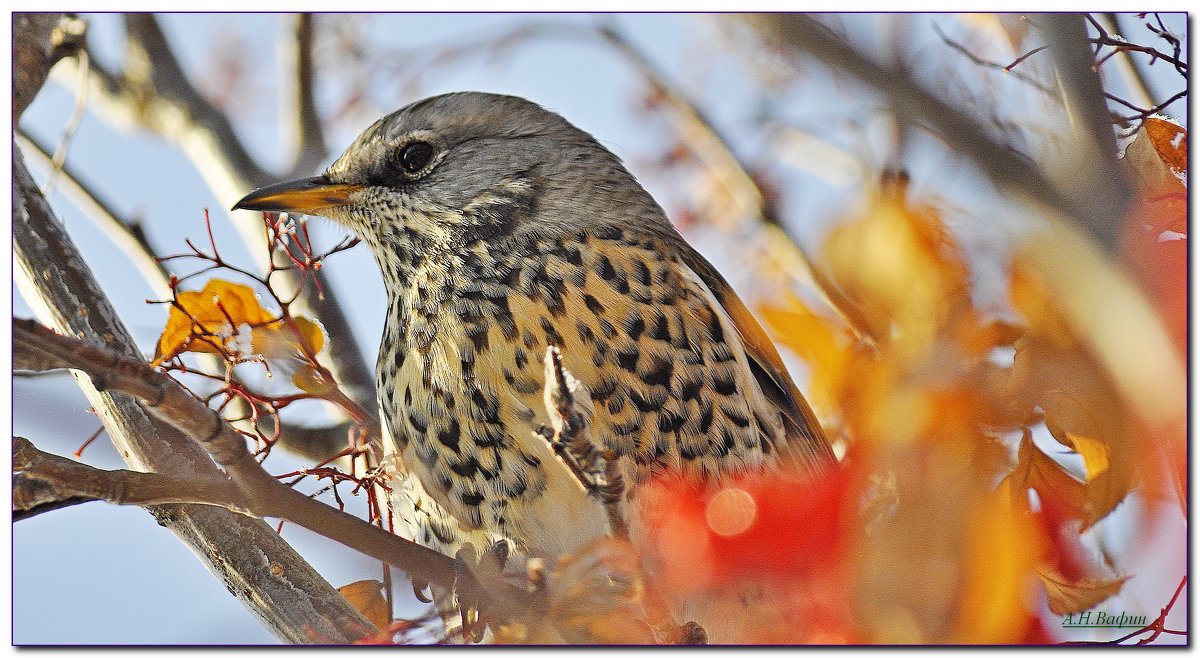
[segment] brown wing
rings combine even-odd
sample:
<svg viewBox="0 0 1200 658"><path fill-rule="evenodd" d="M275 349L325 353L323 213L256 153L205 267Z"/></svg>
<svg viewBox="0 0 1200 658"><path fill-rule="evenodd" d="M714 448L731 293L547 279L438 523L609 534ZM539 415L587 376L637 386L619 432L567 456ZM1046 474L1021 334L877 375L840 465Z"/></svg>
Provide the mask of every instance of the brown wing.
<svg viewBox="0 0 1200 658"><path fill-rule="evenodd" d="M814 414L788 373L774 344L745 305L718 271L701 255L685 243L681 251L681 258L701 279L708 287L731 319L741 338L753 373L764 393L782 411L788 426L788 443L796 452L802 465L835 465L836 460L822 429Z"/></svg>

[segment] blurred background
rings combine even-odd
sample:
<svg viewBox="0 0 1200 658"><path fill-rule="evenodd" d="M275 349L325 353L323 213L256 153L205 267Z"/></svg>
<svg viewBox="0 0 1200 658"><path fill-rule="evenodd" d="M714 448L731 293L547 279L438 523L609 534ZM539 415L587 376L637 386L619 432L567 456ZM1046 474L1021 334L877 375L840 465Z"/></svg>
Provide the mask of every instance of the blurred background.
<svg viewBox="0 0 1200 658"><path fill-rule="evenodd" d="M911 198L936 197L945 223L968 257L973 303L1000 318L1013 317L1006 295L1011 244L1030 229L1029 213L933 133L901 129L893 99L812 58L791 62L757 42L746 26L729 17L680 14L354 14L315 16L312 25L313 89L325 146L308 155L306 176L321 170L375 118L428 95L462 89L521 95L560 113L620 156L691 242L721 270L753 309L790 291L817 305L821 299L797 257L819 250L831 227L856 212L887 172L906 171ZM93 503L38 516L13 526L13 641L17 644L272 643L276 641L183 546L141 509ZM126 221L140 223L147 243L161 256L185 251L184 238L206 242L204 212L211 214L213 235L225 259L253 268L259 255L233 224L257 221L253 213L226 211L244 193L177 146L170 126L154 131L140 126L88 82L87 66L64 62L23 116L19 129L59 158ZM1002 69L1045 43L1036 30L1016 15L821 15L820 22L870 60L901 67L942 100L980 119L992 136L1065 177L1073 173L1060 145L1068 115L1054 95L1049 56L1035 53L1006 72ZM290 106L295 16L282 14L163 14L157 20L191 83L231 120L235 133L259 166L282 181L299 144ZM1157 614L1186 572L1185 519L1169 506L1147 505L1135 493L1086 536L1089 547L1122 574L1136 574L1104 609ZM53 164L27 154L25 158L119 313L147 355L152 355L167 314L162 290L147 282L135 257L78 200ZM69 374L15 377L12 431L61 456L77 451L100 426ZM324 272L354 331L351 339L372 365L382 325L384 295L377 269L364 247L331 256ZM1116 99L1109 107L1118 116L1156 109L1187 128L1186 97L1160 106L1188 85L1176 67L1142 57L1131 76L1116 59L1100 68L1105 89ZM334 586L380 576L379 564L289 524L282 533ZM140 65L127 51L122 15L85 14L90 66L112 72ZM1132 42L1169 49L1156 28L1176 37L1188 53L1186 16L1122 14L1109 29ZM83 452L83 461L105 469L125 466L103 434ZM328 408L314 402L289 410L292 422L316 426L332 421ZM1043 611L1051 639L1112 639L1108 630L1062 634L1060 616ZM328 222L310 221L314 244L330 247L346 234ZM279 451L266 462L275 474L301 468L304 460ZM398 615L420 609L403 578L397 578ZM807 390L809 366L790 353L784 356L802 389ZM782 229L803 251L780 250L772 236ZM13 284L13 315L33 316ZM1168 622L1186 628L1186 604L1175 606ZM1048 452L1056 445L1043 426L1032 438ZM1058 447L1059 462L1079 471L1082 461ZM167 267L181 276L193 270L176 260ZM361 514L362 500L343 496Z"/></svg>

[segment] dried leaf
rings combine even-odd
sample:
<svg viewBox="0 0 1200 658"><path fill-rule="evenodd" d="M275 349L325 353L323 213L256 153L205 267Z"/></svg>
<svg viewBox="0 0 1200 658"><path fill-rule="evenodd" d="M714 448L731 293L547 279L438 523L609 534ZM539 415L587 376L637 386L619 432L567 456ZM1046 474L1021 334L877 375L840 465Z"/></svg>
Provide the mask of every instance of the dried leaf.
<svg viewBox="0 0 1200 658"><path fill-rule="evenodd" d="M270 359L298 364L293 380L297 387L310 393L323 394L336 386L314 360L327 343L324 331L319 324L305 317L277 318L262 307L253 289L247 286L213 278L199 291L185 291L177 294L177 306L173 305L156 350L156 365L185 352L199 352L230 355L239 359L247 359L257 355Z"/></svg>
<svg viewBox="0 0 1200 658"><path fill-rule="evenodd" d="M1073 614L1091 609L1119 592L1128 577L1105 579L1084 578L1077 580L1069 579L1052 566L1043 565L1034 569L1045 587L1048 597L1048 603L1051 613L1058 615Z"/></svg>
<svg viewBox="0 0 1200 658"><path fill-rule="evenodd" d="M367 579L354 582L338 588L338 592L357 610L375 626L380 629L386 629L391 622L391 615L389 606L382 592L383 585L380 581Z"/></svg>
<svg viewBox="0 0 1200 658"><path fill-rule="evenodd" d="M1073 486L1069 496L1061 501L1088 528L1110 513L1139 482L1138 466L1144 457L1137 445L1126 406L1112 381L1070 326L1041 282L1018 261L1013 268L1011 291L1014 305L1028 323L1029 334L1017 341L1008 394L1028 407L1037 406L1043 408L1046 426L1060 443L1078 452L1084 458L1086 482L1082 504L1076 505ZM1050 486L1061 480L1040 480L1042 486ZM1057 487L1055 494L1066 494L1068 487Z"/></svg>
<svg viewBox="0 0 1200 658"><path fill-rule="evenodd" d="M1148 137L1155 150L1164 164L1179 177L1187 173L1187 130L1183 127L1166 119L1155 117L1151 117L1146 120L1141 129Z"/></svg>
<svg viewBox="0 0 1200 658"><path fill-rule="evenodd" d="M1028 490L1034 489L1044 504L1052 504L1072 518L1084 519L1085 491L1084 484L1067 473L1060 464L1049 457L1034 445L1031 437L1027 434L1020 443L1016 465L1012 472L1000 482L998 493L1007 497L1014 509L1029 510Z"/></svg>

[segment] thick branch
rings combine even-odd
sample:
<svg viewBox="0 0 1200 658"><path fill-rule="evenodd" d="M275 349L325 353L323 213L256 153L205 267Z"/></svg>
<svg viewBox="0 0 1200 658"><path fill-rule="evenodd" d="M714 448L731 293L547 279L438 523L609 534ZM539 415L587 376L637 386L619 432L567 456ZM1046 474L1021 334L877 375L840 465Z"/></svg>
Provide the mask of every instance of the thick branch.
<svg viewBox="0 0 1200 658"><path fill-rule="evenodd" d="M42 87L51 67L60 59L73 53L82 44L83 24L79 19L59 13L14 13L13 18L13 105L12 126L16 126L25 109L31 104Z"/></svg>
<svg viewBox="0 0 1200 658"><path fill-rule="evenodd" d="M1117 168L1115 136L1099 76L1094 67L1095 59L1087 40L1087 31L1082 14L1053 13L1039 15L1037 21L1046 36L1057 70L1059 84L1076 140L1064 169L1069 175L1060 177L1060 184L1070 180L1068 190L1079 211L1079 217L1098 241L1112 252L1118 245L1120 228L1133 195L1133 190L1128 180Z"/></svg>
<svg viewBox="0 0 1200 658"><path fill-rule="evenodd" d="M23 437L13 437L13 517L15 521L73 504L96 500L101 500L116 504L145 506L175 503L196 503L214 505L241 513L251 508L245 497L225 478L210 478L190 476L180 476L125 470L108 471L95 468L74 460L43 452Z"/></svg>

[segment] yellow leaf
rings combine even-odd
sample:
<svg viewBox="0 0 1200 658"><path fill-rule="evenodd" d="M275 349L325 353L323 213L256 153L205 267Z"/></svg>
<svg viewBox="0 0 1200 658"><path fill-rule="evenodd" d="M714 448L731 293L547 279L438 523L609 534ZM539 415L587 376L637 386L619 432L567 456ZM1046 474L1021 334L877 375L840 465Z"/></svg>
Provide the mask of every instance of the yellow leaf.
<svg viewBox="0 0 1200 658"><path fill-rule="evenodd" d="M1084 578L1074 581L1066 577L1057 569L1048 565L1042 565L1034 569L1045 587L1048 597L1048 605L1052 613L1058 615L1073 614L1091 609L1110 597L1118 593L1128 577L1105 579Z"/></svg>
<svg viewBox="0 0 1200 658"><path fill-rule="evenodd" d="M177 304L171 307L167 323L157 345L155 364L160 363L184 352L218 353L231 348L231 344L244 325L255 327L270 321L273 317L260 305L252 287L212 278L201 291L183 291L176 296Z"/></svg>
<svg viewBox="0 0 1200 658"><path fill-rule="evenodd" d="M377 628L384 629L391 623L391 616L390 609L386 600L382 594L383 582L368 579L354 582L339 588L339 593L357 610Z"/></svg>
<svg viewBox="0 0 1200 658"><path fill-rule="evenodd" d="M959 247L944 225L939 208L912 202L908 198L908 179L901 174L885 177L876 195L868 198L861 212L831 229L820 252L829 270L829 279L857 309L851 315L867 324L860 328L874 338L877 343L892 342L920 350L927 346L957 312L970 306L967 264Z"/></svg>

